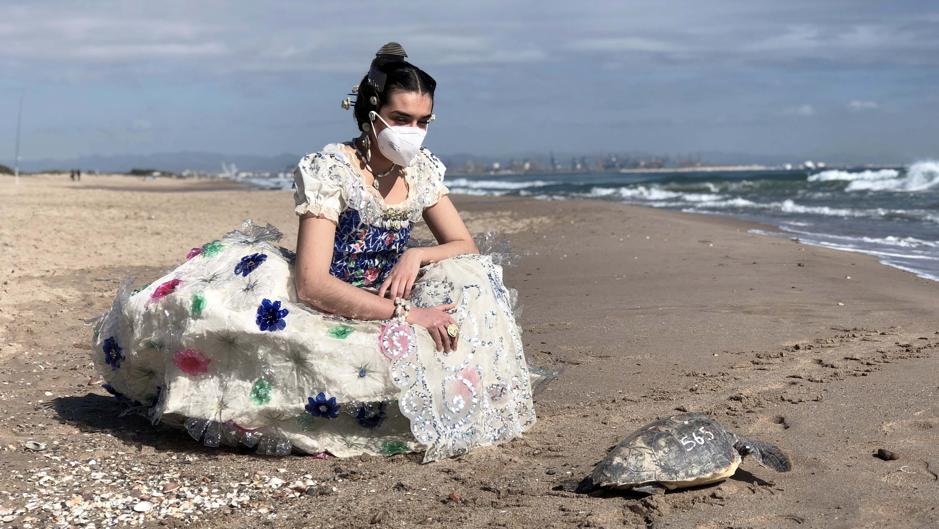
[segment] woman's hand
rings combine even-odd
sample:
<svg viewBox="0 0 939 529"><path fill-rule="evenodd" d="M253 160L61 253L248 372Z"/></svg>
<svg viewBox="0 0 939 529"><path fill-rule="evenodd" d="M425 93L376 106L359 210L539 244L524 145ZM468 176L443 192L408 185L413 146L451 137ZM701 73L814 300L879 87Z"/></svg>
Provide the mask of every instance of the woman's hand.
<svg viewBox="0 0 939 529"><path fill-rule="evenodd" d="M450 352L456 350L458 337L451 337L447 331L447 326L456 322L453 319L446 311L453 309L456 304L444 304L433 307L427 308L414 307L409 311L407 319L408 323L416 324L426 328L435 342L437 351Z"/></svg>
<svg viewBox="0 0 939 529"><path fill-rule="evenodd" d="M417 276L422 263L422 257L418 248L412 248L407 250L401 255L385 280L381 285L378 291L378 296L383 297L387 294L390 299L394 299L398 297L409 298L412 288Z"/></svg>

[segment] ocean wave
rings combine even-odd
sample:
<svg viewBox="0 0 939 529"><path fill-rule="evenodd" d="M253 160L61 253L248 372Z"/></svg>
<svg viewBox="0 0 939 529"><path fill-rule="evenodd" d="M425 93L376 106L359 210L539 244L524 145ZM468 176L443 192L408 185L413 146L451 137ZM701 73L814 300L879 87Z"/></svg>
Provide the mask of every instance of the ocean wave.
<svg viewBox="0 0 939 529"><path fill-rule="evenodd" d="M881 257L892 257L913 260L936 261L936 257L931 255L920 255L905 253L899 253L880 250L860 246L845 244L841 244L833 242L821 240L815 241L804 241L829 248L847 251L854 251L876 256Z"/></svg>
<svg viewBox="0 0 939 529"><path fill-rule="evenodd" d="M786 231L814 238L824 238L845 241L849 243L863 243L869 245L875 245L915 249L928 248L939 248L939 241L930 241L908 236L906 237L889 236L883 237L853 236L829 234L818 233L789 228L785 226L780 227Z"/></svg>
<svg viewBox="0 0 939 529"><path fill-rule="evenodd" d="M897 191L906 192L927 190L939 186L939 161L922 161L911 165L906 171L905 175L901 178L877 181L853 181L846 187L846 191Z"/></svg>
<svg viewBox="0 0 939 529"><path fill-rule="evenodd" d="M448 186L451 192L473 196L502 196L511 192L508 190L487 190L483 189L461 188L456 188Z"/></svg>
<svg viewBox="0 0 939 529"><path fill-rule="evenodd" d="M451 188L497 190L516 190L551 185L551 182L540 180L514 182L499 180L482 180L462 178L445 181L446 185Z"/></svg>
<svg viewBox="0 0 939 529"><path fill-rule="evenodd" d="M757 208L764 205L739 197L713 201L703 203L697 206L700 208L715 208L719 209L724 208Z"/></svg>
<svg viewBox="0 0 939 529"><path fill-rule="evenodd" d="M852 172L836 170L824 171L807 177L809 182L844 181L848 183L844 191L881 191L904 192L921 191L939 187L939 161L920 161L909 166L902 174L898 171L893 169L869 170L858 172Z"/></svg>
<svg viewBox="0 0 939 529"><path fill-rule="evenodd" d="M789 199L779 202L754 202L740 197L731 199L695 205L685 203L681 205L696 207L703 209L736 208L768 211L796 215L811 215L825 217L856 218L871 218L880 219L889 218L902 219L915 222L928 221L939 223L939 216L930 214L922 210L887 209L881 208L860 209L842 208L823 206L811 206L800 204ZM785 223L799 224L787 219Z"/></svg>
<svg viewBox="0 0 939 529"><path fill-rule="evenodd" d="M799 204L790 199L787 199L781 202L775 202L768 205L775 209L787 213L810 214L826 216L850 217L869 216L862 210L858 210L847 208L834 208L826 206L808 206Z"/></svg>
<svg viewBox="0 0 939 529"><path fill-rule="evenodd" d="M575 194L575 196L587 198L601 198L612 197L619 198L629 201L637 201L643 203L652 202L673 201L693 203L706 203L719 201L725 199L724 195L709 193L686 192L666 190L659 186L646 186L640 185L633 187L620 187L616 188L606 187L593 187L588 192Z"/></svg>
<svg viewBox="0 0 939 529"><path fill-rule="evenodd" d="M854 181L876 181L896 178L900 175L899 171L891 169L884 169L880 170L867 170L859 172L851 172L839 170L828 170L815 174L811 175L806 179L810 182L845 181L853 182Z"/></svg>
<svg viewBox="0 0 939 529"><path fill-rule="evenodd" d="M803 232L782 227L785 233L795 233L799 235L799 241L806 244L824 247L836 250L866 254L876 257L882 264L902 270L930 280L939 281L937 273L939 261L939 255L933 250L921 248L909 249L904 245L922 244L933 249L939 243L931 241L925 241L911 237L902 237L888 236L883 238L842 236L831 234ZM769 236L779 236L782 234L756 229L752 229L747 232ZM892 245L899 248L893 252L888 248ZM846 241L842 243L832 241L831 239Z"/></svg>

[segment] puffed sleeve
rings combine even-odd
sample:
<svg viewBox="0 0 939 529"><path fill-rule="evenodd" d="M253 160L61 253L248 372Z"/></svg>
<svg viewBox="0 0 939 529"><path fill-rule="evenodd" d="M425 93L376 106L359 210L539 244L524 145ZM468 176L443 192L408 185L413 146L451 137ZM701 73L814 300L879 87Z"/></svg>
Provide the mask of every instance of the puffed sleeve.
<svg viewBox="0 0 939 529"><path fill-rule="evenodd" d="M439 158L430 151L425 148L423 150L426 157L426 166L427 190L425 196L424 207L430 207L436 204L441 197L449 193L449 190L444 183L444 176L446 168Z"/></svg>
<svg viewBox="0 0 939 529"><path fill-rule="evenodd" d="M338 223L339 214L345 209L345 202L342 193L342 187L338 170L326 154L319 152L308 154L301 159L294 171L294 177L296 188L294 194L296 215L301 215L309 213L322 216Z"/></svg>

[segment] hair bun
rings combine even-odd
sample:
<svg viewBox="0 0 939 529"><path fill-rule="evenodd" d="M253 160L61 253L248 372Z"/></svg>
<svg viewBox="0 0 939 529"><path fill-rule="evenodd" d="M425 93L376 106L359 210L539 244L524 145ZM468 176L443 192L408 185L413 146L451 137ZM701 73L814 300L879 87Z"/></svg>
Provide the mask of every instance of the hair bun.
<svg viewBox="0 0 939 529"><path fill-rule="evenodd" d="M407 56L407 55L403 47L397 42L389 42L381 47L376 54L375 62L382 63L396 61L403 61Z"/></svg>

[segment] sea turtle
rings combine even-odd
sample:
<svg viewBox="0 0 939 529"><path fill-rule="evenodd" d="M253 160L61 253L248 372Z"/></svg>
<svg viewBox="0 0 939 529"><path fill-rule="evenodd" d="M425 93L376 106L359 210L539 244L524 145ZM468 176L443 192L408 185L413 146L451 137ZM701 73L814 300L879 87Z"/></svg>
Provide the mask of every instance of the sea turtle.
<svg viewBox="0 0 939 529"><path fill-rule="evenodd" d="M757 462L780 472L786 472L792 469L788 458L777 446L744 438L726 430L714 419L699 413L687 413L668 417L646 425L629 435L614 448L577 487L577 492L586 493L602 487L651 493L718 482L733 475L745 455L753 456Z"/></svg>

